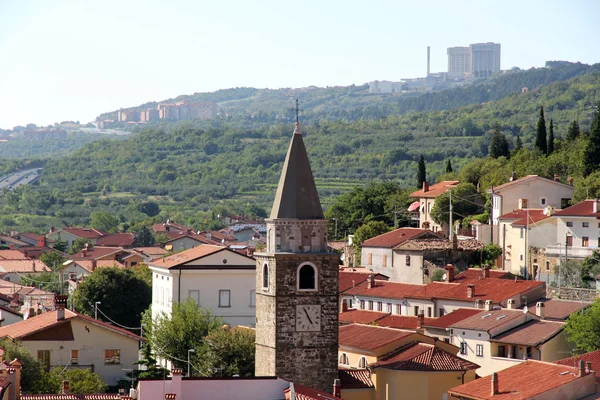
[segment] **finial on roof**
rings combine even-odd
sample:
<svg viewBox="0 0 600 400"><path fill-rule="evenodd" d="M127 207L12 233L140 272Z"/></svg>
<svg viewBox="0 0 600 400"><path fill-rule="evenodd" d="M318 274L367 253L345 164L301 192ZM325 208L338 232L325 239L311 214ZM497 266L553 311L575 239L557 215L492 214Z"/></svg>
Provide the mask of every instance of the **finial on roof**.
<svg viewBox="0 0 600 400"><path fill-rule="evenodd" d="M302 134L299 121L299 111L300 113L299 105L299 101L297 98L295 101L295 106L294 110L296 115L296 121L294 131L293 133L296 134Z"/></svg>

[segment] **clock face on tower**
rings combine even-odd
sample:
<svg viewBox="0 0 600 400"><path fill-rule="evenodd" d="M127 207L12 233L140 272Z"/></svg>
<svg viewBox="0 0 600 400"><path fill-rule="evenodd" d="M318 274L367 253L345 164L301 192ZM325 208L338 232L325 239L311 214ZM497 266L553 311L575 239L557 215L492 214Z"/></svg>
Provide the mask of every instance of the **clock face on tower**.
<svg viewBox="0 0 600 400"><path fill-rule="evenodd" d="M296 331L303 332L311 332L320 331L321 327L321 305L296 305Z"/></svg>

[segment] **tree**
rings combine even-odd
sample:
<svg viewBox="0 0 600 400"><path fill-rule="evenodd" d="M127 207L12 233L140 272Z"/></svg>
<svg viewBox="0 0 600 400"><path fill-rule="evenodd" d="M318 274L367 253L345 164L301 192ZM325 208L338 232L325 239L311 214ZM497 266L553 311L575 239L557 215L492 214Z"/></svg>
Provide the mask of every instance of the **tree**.
<svg viewBox="0 0 600 400"><path fill-rule="evenodd" d="M571 314L567 320L564 329L570 342L575 345L575 353L579 354L594 351L600 349L600 300L596 299L592 305L581 312Z"/></svg>
<svg viewBox="0 0 600 400"><path fill-rule="evenodd" d="M536 137L534 145L534 148L538 149L542 154L547 155L547 134L545 120L544 116L543 105L540 109L540 116L537 123L536 130Z"/></svg>
<svg viewBox="0 0 600 400"><path fill-rule="evenodd" d="M18 343L7 338L0 340L0 348L5 350L4 360L13 360L16 358L22 363L21 378L21 388L24 393L34 394L43 393L50 393L45 389L48 389L43 379L39 379L45 374L45 372L42 366L31 354L29 350Z"/></svg>
<svg viewBox="0 0 600 400"><path fill-rule="evenodd" d="M503 156L508 158L510 154L509 151L509 146L505 135L500 132L500 126L496 123L494 131L491 142L489 146L489 153L490 157L494 158L498 158Z"/></svg>
<svg viewBox="0 0 600 400"><path fill-rule="evenodd" d="M141 247L146 247L153 246L156 242L155 238L152 232L149 228L144 226L139 229L134 235L135 239L135 245Z"/></svg>
<svg viewBox="0 0 600 400"><path fill-rule="evenodd" d="M52 246L52 248L60 252L64 252L63 253L67 250L67 246L68 246L67 242L60 239L60 236L54 243Z"/></svg>
<svg viewBox="0 0 600 400"><path fill-rule="evenodd" d="M194 355L194 361L200 363L197 369L204 371L203 375L210 376L212 375L217 376L230 377L236 375L243 377L250 377L254 376L255 357L255 341L256 339L254 330L242 327L230 328L227 324L220 329L215 330L205 337L204 341L203 352Z"/></svg>
<svg viewBox="0 0 600 400"><path fill-rule="evenodd" d="M502 248L494 244L490 243L483 247L481 251L480 258L482 265L493 266L495 261L502 253ZM473 255L477 256L476 254Z"/></svg>
<svg viewBox="0 0 600 400"><path fill-rule="evenodd" d="M561 286L568 287L580 287L584 286L584 282L582 274L583 266L583 262L576 260L569 260L565 263L562 263L555 266L554 270L555 276L560 278Z"/></svg>
<svg viewBox="0 0 600 400"><path fill-rule="evenodd" d="M69 382L69 394L79 395L99 393L105 393L107 386L99 375L93 372L89 369L65 369L61 367L55 367L48 372L46 380L51 391L46 393L54 393L59 394L61 389L62 383L65 380Z"/></svg>
<svg viewBox="0 0 600 400"><path fill-rule="evenodd" d="M384 222L378 221L370 221L361 226L355 231L354 235L353 244L357 255L360 255L360 248L362 244L365 240L369 239L390 231L390 229ZM361 262L358 259L357 262Z"/></svg>
<svg viewBox="0 0 600 400"><path fill-rule="evenodd" d="M422 188L423 184L423 183L427 181L426 172L426 167L423 155L421 154L418 162L417 177L417 186Z"/></svg>
<svg viewBox="0 0 600 400"><path fill-rule="evenodd" d="M151 344L154 352L157 356L171 359L174 365L179 368L187 368L188 349L195 349L198 354L203 354L204 338L211 332L223 325L223 321L218 317L214 316L210 310L201 308L193 299L188 297L183 303L174 302L170 317L162 312L152 321L150 309L144 315L145 335Z"/></svg>
<svg viewBox="0 0 600 400"><path fill-rule="evenodd" d="M109 232L113 233L117 231L120 222L119 219L110 213L106 212L93 212L91 215L91 219L90 226L95 229L102 231Z"/></svg>
<svg viewBox="0 0 600 400"><path fill-rule="evenodd" d="M514 153L516 153L522 149L523 145L519 134L518 133L515 140L514 149Z"/></svg>
<svg viewBox="0 0 600 400"><path fill-rule="evenodd" d="M98 268L81 283L75 292L73 302L76 310L87 315L94 315L95 307L95 302L100 301L102 312L98 313L98 318L107 321L107 317L121 325L134 328L140 326L142 312L150 306L152 298L151 286L132 269L112 268Z"/></svg>
<svg viewBox="0 0 600 400"><path fill-rule="evenodd" d="M89 238L77 238L69 249L68 254L72 255L80 251L85 247L90 248L94 247L93 246Z"/></svg>
<svg viewBox="0 0 600 400"><path fill-rule="evenodd" d="M452 189L453 221L461 220L465 217L483 212L485 202L482 196L477 191L476 187L471 183L460 183L457 187ZM431 211L431 217L438 225L449 224L449 209L450 193L447 191L436 198L435 203Z"/></svg>
<svg viewBox="0 0 600 400"><path fill-rule="evenodd" d="M137 209L138 211L147 215L150 217L154 217L160 213L160 209L159 205L155 202L151 201L147 200L149 201L144 201L138 204L137 205Z"/></svg>
<svg viewBox="0 0 600 400"><path fill-rule="evenodd" d="M451 160L449 159L448 158L446 165L446 173L452 173L453 171L453 169L451 164Z"/></svg>
<svg viewBox="0 0 600 400"><path fill-rule="evenodd" d="M547 155L553 154L554 150L554 140L555 142L554 130L553 119L551 119L550 122L548 138L547 147Z"/></svg>
<svg viewBox="0 0 600 400"><path fill-rule="evenodd" d="M567 133L566 140L569 141L575 141L580 135L580 129L579 125L577 121L573 121L571 125L569 127Z"/></svg>
<svg viewBox="0 0 600 400"><path fill-rule="evenodd" d="M592 119L586 145L584 150L583 159L584 174L588 175L595 171L600 169L600 101L592 117Z"/></svg>
<svg viewBox="0 0 600 400"><path fill-rule="evenodd" d="M29 274L22 276L20 283L23 285L36 287L46 291L52 292L58 294L64 293L64 288L65 282L61 286L60 276L60 272L43 271L39 274Z"/></svg>
<svg viewBox="0 0 600 400"><path fill-rule="evenodd" d="M65 261L67 261L67 257L66 257L57 251L48 252L44 253L39 256L39 260L41 261L50 268L54 271L62 266Z"/></svg>

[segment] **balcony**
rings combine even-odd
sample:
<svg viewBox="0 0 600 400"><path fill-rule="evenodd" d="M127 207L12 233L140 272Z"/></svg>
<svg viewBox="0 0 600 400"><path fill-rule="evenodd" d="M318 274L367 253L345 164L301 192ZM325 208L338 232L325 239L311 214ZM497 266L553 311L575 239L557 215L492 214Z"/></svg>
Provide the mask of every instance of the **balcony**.
<svg viewBox="0 0 600 400"><path fill-rule="evenodd" d="M596 247L567 247L567 257L570 259L578 258L581 259L591 256ZM565 257L565 245L550 245L546 247L546 256L557 257Z"/></svg>

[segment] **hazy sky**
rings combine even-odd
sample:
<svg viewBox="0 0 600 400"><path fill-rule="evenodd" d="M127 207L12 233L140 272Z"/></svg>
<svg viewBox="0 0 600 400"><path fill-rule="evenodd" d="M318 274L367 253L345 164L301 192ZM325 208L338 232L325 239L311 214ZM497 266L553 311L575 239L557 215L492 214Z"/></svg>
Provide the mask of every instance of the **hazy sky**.
<svg viewBox="0 0 600 400"><path fill-rule="evenodd" d="M502 43L502 68L542 66L546 60L564 60L591 63L600 62L600 1L596 0L476 0L381 1L329 0L270 1L184 0L155 1L103 0L99 1L65 0L0 0L0 128L10 128L18 124L34 123L45 125L66 120L90 121L102 112L191 93L243 86L267 88L361 84L371 80L395 80L426 75L426 46L431 46L432 72L447 70L446 47L492 41Z"/></svg>

